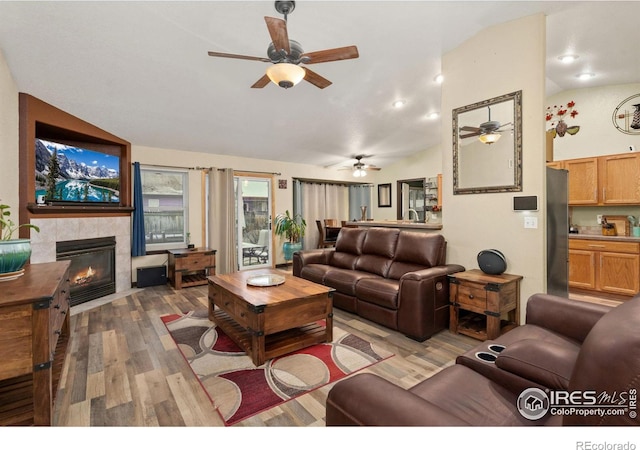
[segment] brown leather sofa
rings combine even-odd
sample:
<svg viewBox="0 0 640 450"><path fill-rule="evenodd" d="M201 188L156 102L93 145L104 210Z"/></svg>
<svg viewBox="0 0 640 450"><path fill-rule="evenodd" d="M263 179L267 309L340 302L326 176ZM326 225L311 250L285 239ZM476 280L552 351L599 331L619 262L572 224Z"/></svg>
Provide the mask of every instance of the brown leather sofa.
<svg viewBox="0 0 640 450"><path fill-rule="evenodd" d="M636 398L640 385L640 295L614 308L537 293L527 303L527 323L504 334L494 341L486 341L458 358L455 363L409 389L403 389L372 373L359 374L337 383L329 392L326 407L326 425L433 426L466 426L589 425L640 425L640 421L635 415L638 408Z"/></svg>
<svg viewBox="0 0 640 450"><path fill-rule="evenodd" d="M449 295L448 274L465 270L463 266L455 264L446 264L446 241L442 235L389 228L374 227L370 228L341 228L334 248L310 250L293 253L293 275L334 288L333 305L394 330L401 332L415 340L422 341L448 327L449 309Z"/></svg>

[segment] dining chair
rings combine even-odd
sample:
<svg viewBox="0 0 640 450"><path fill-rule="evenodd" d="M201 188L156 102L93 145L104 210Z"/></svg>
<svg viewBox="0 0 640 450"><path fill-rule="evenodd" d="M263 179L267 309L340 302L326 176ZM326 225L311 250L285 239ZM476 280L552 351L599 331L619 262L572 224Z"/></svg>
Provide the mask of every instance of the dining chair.
<svg viewBox="0 0 640 450"><path fill-rule="evenodd" d="M331 247L335 246L336 242L335 238L331 239L327 239L326 232L325 228L320 220L316 220L317 225L319 234L317 248L322 248Z"/></svg>

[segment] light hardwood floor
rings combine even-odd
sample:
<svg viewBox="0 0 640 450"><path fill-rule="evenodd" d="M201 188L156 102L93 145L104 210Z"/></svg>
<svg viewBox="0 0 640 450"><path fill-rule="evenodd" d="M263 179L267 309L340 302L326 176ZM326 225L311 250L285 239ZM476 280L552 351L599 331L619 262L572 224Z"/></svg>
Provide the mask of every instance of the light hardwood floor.
<svg viewBox="0 0 640 450"><path fill-rule="evenodd" d="M207 286L174 290L169 285L136 290L127 296L93 307L88 304L72 309L71 324L72 335L56 402L54 424L58 426L223 426L222 421L159 318L167 314L207 308ZM421 343L337 309L334 313L334 325L376 343L393 352L395 356L364 370L378 374L404 387L410 387L454 362L455 357L478 344L476 340L444 331ZM236 426L324 426L325 400L331 385L322 388L247 419Z"/></svg>
<svg viewBox="0 0 640 450"><path fill-rule="evenodd" d="M54 423L58 426L190 426L223 426L221 419L159 318L165 314L207 308L207 286L174 290L169 285L133 290L126 296L110 301L98 300L72 308L71 325L72 335L57 396ZM367 369L403 387L410 387L454 362L456 356L479 344L478 340L444 331L423 342L417 342L397 333L335 308L334 325L391 350L396 355ZM245 420L234 426L324 426L325 401L332 384L319 389ZM598 301L597 297L580 300Z"/></svg>

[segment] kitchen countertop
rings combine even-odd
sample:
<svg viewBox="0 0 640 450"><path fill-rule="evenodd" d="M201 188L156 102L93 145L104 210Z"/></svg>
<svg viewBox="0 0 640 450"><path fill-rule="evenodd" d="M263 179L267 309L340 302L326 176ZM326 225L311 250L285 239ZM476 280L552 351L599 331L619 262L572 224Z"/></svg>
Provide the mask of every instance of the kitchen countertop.
<svg viewBox="0 0 640 450"><path fill-rule="evenodd" d="M608 236L593 234L581 234L569 233L569 239L575 239L598 240L614 241L635 242L640 242L640 237L632 236Z"/></svg>
<svg viewBox="0 0 640 450"><path fill-rule="evenodd" d="M365 221L349 222L354 223L358 226L371 227L378 227L401 228L411 229L426 230L442 230L442 223L432 223L416 222L396 220L381 220L377 221L373 220L374 221Z"/></svg>

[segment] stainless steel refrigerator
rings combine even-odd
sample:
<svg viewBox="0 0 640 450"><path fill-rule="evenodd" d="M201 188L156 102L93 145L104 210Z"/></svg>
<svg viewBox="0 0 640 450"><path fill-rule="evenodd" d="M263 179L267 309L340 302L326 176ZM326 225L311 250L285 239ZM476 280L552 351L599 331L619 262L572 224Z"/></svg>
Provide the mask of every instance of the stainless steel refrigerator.
<svg viewBox="0 0 640 450"><path fill-rule="evenodd" d="M569 228L568 203L568 170L547 168L546 172L547 206L547 219L546 223L547 231L547 293L564 297L568 297L568 233Z"/></svg>

